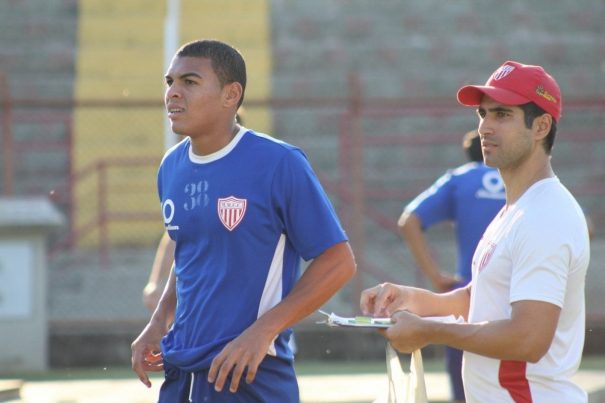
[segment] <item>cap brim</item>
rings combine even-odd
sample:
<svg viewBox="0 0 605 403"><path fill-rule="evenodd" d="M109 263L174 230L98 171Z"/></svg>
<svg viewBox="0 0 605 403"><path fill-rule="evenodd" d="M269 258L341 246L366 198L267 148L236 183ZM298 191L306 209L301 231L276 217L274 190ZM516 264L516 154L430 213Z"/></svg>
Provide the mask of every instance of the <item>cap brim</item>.
<svg viewBox="0 0 605 403"><path fill-rule="evenodd" d="M466 106L479 106L483 95L486 95L500 103L508 105L519 105L531 102L530 100L514 92L505 89L488 86L483 86L469 85L463 87L458 91L457 96L458 102Z"/></svg>

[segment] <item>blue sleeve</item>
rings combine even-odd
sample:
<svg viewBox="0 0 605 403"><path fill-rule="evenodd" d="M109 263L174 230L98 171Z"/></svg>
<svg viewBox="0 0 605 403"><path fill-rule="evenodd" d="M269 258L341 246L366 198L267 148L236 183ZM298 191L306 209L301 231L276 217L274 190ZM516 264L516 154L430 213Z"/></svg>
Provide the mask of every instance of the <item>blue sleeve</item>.
<svg viewBox="0 0 605 403"><path fill-rule="evenodd" d="M163 182L162 173L162 165L160 165L160 166L157 173L157 190L160 203L162 202L162 186Z"/></svg>
<svg viewBox="0 0 605 403"><path fill-rule="evenodd" d="M286 154L278 166L272 186L272 198L287 237L297 251L306 260L312 259L318 256L333 245L348 240L330 201L302 151L295 149Z"/></svg>
<svg viewBox="0 0 605 403"><path fill-rule="evenodd" d="M454 178L449 170L435 182L432 186L416 197L406 208L407 211L414 212L419 218L422 224L423 230L439 222L449 220L453 220L455 209L455 196L454 198L455 187Z"/></svg>

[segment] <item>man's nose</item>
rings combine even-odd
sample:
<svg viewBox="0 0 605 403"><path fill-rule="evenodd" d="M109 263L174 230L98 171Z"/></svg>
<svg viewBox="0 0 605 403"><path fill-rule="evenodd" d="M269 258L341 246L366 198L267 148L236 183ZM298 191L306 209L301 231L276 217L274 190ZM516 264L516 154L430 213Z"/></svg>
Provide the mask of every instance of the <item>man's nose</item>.
<svg viewBox="0 0 605 403"><path fill-rule="evenodd" d="M166 89L166 99L177 98L181 96L177 86L173 85Z"/></svg>
<svg viewBox="0 0 605 403"><path fill-rule="evenodd" d="M489 119L484 118L479 122L478 131L479 134L481 139L482 139L486 136L492 133L493 131L492 127L489 121Z"/></svg>

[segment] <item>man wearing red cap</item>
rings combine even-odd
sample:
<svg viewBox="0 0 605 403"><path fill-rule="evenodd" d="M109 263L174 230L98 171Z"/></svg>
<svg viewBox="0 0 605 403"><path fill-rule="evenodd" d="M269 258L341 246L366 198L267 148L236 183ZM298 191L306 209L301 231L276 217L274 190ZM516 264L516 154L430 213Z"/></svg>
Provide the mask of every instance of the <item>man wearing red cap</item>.
<svg viewBox="0 0 605 403"><path fill-rule="evenodd" d="M392 316L395 324L383 333L394 347L403 352L410 352L429 344L443 344L464 350L463 373L467 402L587 402L586 393L569 379L578 369L583 348L585 314L584 287L590 252L586 221L580 206L555 175L551 166L551 152L562 108L560 89L555 80L541 67L508 61L495 71L483 86L471 85L459 89L458 100L462 105L477 107L482 148L485 164L498 168L506 187L506 204L485 231L473 257L471 283L465 288L441 294L415 288L391 284L383 284L362 292L360 305L365 314ZM466 323L448 324L422 319L426 316L446 316L452 314L465 317Z"/></svg>

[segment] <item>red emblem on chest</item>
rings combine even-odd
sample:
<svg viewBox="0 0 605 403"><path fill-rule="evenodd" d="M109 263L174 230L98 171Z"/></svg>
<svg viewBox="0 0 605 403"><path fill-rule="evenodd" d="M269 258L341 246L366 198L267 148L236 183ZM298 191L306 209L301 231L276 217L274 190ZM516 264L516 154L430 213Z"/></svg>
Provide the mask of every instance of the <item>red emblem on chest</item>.
<svg viewBox="0 0 605 403"><path fill-rule="evenodd" d="M223 225L230 231L236 228L242 220L245 214L247 202L247 199L239 199L233 196L230 196L226 198L219 198L217 204L218 216Z"/></svg>
<svg viewBox="0 0 605 403"><path fill-rule="evenodd" d="M479 263L478 272L481 272L487 265L490 261L492 257L497 246L497 245L493 243L488 241L488 243L484 250Z"/></svg>

